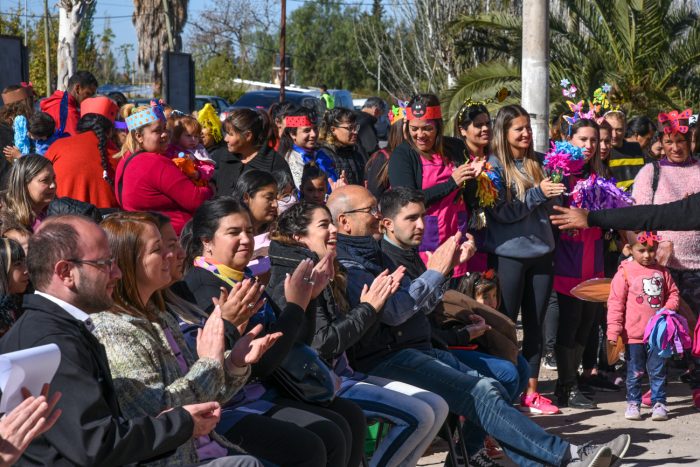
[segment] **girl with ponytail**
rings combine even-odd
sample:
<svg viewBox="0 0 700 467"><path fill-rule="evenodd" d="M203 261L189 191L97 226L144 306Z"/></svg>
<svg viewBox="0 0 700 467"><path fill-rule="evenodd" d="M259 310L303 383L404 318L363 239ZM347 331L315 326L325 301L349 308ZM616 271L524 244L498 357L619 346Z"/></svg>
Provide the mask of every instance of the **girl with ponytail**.
<svg viewBox="0 0 700 467"><path fill-rule="evenodd" d="M114 122L118 109L115 103L109 98L103 96L85 99L81 105L82 116L77 126L78 134L61 139L50 146L45 155L53 164L56 175L58 197L68 197L92 204L99 208L114 208L118 207L113 188L117 161L114 157L117 149L112 140Z"/></svg>

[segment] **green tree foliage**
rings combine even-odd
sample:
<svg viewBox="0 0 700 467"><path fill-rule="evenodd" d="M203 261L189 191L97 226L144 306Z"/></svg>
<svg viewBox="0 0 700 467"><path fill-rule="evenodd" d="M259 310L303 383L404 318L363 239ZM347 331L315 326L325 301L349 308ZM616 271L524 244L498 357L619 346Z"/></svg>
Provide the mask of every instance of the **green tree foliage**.
<svg viewBox="0 0 700 467"><path fill-rule="evenodd" d="M355 6L350 6L342 2L330 0L320 0L316 2L308 2L293 11L288 20L287 31L287 44L292 57L295 83L311 86L317 86L323 83L332 88L354 89L374 86L375 80L369 77L360 60L360 50L356 45L354 21L360 17L360 10Z"/></svg>
<svg viewBox="0 0 700 467"><path fill-rule="evenodd" d="M552 89L552 105L560 107L564 104L557 84L565 77L580 88L579 96L592 96L594 90L605 82L613 84L613 101L621 102L624 109L631 114L655 115L660 109L685 108L700 99L700 81L697 64L700 57L700 25L697 8L671 0L562 0L563 14L550 14L550 79L556 89ZM445 93L445 101L449 109L456 109L465 97L488 97L498 87L505 85L517 95L520 88L521 16L496 12L489 15L475 15L462 17L453 27L458 29L467 28L473 32L463 46L464 51L477 47L491 51L491 60L466 71L454 88Z"/></svg>

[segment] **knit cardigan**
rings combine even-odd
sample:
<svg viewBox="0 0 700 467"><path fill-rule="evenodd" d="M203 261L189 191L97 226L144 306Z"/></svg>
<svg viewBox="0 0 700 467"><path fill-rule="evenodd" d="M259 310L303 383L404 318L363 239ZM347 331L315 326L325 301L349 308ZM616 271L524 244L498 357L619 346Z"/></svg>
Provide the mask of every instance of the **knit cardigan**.
<svg viewBox="0 0 700 467"><path fill-rule="evenodd" d="M658 186L652 202L652 190L653 164L647 164L639 172L634 181L632 194L636 204L663 204L683 199L686 196L700 191L700 163L696 162L686 166L672 165L662 160L659 170ZM684 231L659 231L663 241L673 241L673 253L666 267L677 270L700 270L700 230Z"/></svg>
<svg viewBox="0 0 700 467"><path fill-rule="evenodd" d="M105 348L121 410L125 417L156 416L165 410L184 405L212 401L225 402L231 399L245 384L250 374L250 367L241 375L229 374L218 361L208 358L198 358L191 353L175 319L167 313L159 313L160 322L156 323L123 313L102 312L91 315L95 328L93 333ZM193 464L199 462L194 441L190 440L178 448L173 455L147 464L154 466L169 466ZM183 376L166 337L164 326L170 330L189 368L188 373ZM212 433L212 437L227 448L231 444Z"/></svg>

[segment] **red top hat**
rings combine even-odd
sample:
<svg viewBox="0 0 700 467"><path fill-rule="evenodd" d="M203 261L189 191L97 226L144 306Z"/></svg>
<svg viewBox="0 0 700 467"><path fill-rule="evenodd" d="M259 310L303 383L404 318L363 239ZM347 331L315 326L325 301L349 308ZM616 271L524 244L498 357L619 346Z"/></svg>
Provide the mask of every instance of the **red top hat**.
<svg viewBox="0 0 700 467"><path fill-rule="evenodd" d="M91 113L99 114L109 119L110 121L114 122L118 111L117 104L108 97L100 96L85 99L81 102L80 107L81 116Z"/></svg>

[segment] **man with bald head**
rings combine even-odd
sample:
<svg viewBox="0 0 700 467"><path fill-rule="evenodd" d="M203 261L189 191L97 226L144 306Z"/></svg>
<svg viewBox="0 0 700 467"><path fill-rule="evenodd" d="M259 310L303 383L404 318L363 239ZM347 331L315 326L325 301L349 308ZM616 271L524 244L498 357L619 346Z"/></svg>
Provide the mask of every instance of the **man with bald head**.
<svg viewBox="0 0 700 467"><path fill-rule="evenodd" d="M452 412L464 416L463 434L472 465L482 465L485 461L480 453L486 433L496 438L512 460L522 466L548 465L593 466L609 466L615 456L621 458L631 442L628 435L622 435L607 445L593 445L576 446L548 433L517 410L506 399L507 393L498 382L480 375L462 364L449 352L433 348L431 342L431 326L426 316L433 310L441 296L441 289L455 265L467 260L474 253L468 242L460 244L461 235L457 234L440 246L428 260L425 272L413 281L403 277L403 268L399 267L393 274L403 285L386 303L380 314L380 318L348 353L353 367L363 372L423 388L442 396L448 403ZM346 186L333 191L327 203L338 231L337 242L337 258L347 271L347 294L351 306L358 306L363 286L371 284L375 277L387 268L394 268L389 258L382 254L378 243L380 215L376 200L364 187Z"/></svg>
<svg viewBox="0 0 700 467"><path fill-rule="evenodd" d="M121 415L104 349L91 332L93 327L89 314L105 310L112 306L112 292L121 273L112 256L105 232L91 220L78 216L57 216L46 219L29 241L27 264L36 292L25 296L23 304L24 313L0 342L0 354L53 343L61 350L61 361L50 387L63 393L59 404L62 414L53 428L37 439L27 448L17 465L120 465L136 463L166 455L188 440L209 433L218 422L220 409L216 402L190 405L165 412L157 417L147 417L125 420Z"/></svg>

